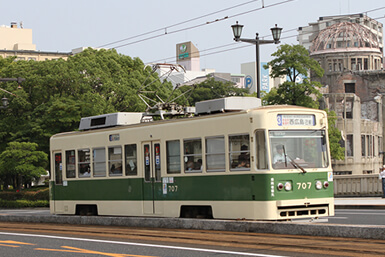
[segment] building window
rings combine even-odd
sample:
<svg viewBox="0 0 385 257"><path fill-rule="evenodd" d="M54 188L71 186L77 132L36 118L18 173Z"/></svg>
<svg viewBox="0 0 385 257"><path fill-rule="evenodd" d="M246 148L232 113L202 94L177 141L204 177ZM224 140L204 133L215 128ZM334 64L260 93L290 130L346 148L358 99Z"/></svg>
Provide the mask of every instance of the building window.
<svg viewBox="0 0 385 257"><path fill-rule="evenodd" d="M357 70L362 70L362 58L358 58L357 61Z"/></svg>
<svg viewBox="0 0 385 257"><path fill-rule="evenodd" d="M356 70L357 69L356 64L356 59L351 59L351 70Z"/></svg>
<svg viewBox="0 0 385 257"><path fill-rule="evenodd" d="M352 171L334 171L333 174L336 175L351 175L352 173Z"/></svg>
<svg viewBox="0 0 385 257"><path fill-rule="evenodd" d="M373 146L372 141L372 136L370 135L368 135L366 136L368 156L371 157L373 156L372 151L372 144Z"/></svg>
<svg viewBox="0 0 385 257"><path fill-rule="evenodd" d="M232 76L231 81L235 83L240 83L240 78L238 77L233 77Z"/></svg>
<svg viewBox="0 0 385 257"><path fill-rule="evenodd" d="M344 84L345 88L345 93L355 93L355 83L346 83Z"/></svg>
<svg viewBox="0 0 385 257"><path fill-rule="evenodd" d="M353 135L347 135L346 140L346 154L348 157L352 157L354 155L353 140Z"/></svg>
<svg viewBox="0 0 385 257"><path fill-rule="evenodd" d="M368 58L364 58L364 70L368 70Z"/></svg>
<svg viewBox="0 0 385 257"><path fill-rule="evenodd" d="M166 148L167 168L167 173L170 174L174 174L179 173L181 172L180 149L180 141L178 140L174 140L172 141L167 141L166 144Z"/></svg>
<svg viewBox="0 0 385 257"><path fill-rule="evenodd" d="M366 137L365 135L361 135L361 147L362 157L365 157L366 155Z"/></svg>

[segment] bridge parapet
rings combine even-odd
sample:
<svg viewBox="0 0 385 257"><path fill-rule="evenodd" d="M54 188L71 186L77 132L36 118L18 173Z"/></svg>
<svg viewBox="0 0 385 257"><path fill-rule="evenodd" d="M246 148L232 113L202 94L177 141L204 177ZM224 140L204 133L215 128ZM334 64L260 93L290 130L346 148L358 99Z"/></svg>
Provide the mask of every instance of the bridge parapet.
<svg viewBox="0 0 385 257"><path fill-rule="evenodd" d="M370 174L366 175L334 175L334 194L336 197L341 196L382 196L382 182L379 178L379 174Z"/></svg>

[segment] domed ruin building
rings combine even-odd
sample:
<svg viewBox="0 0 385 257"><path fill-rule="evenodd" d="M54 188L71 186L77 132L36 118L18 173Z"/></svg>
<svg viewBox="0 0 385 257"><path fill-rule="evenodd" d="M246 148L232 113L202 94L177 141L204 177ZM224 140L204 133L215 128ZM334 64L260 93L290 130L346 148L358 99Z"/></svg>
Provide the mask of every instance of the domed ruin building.
<svg viewBox="0 0 385 257"><path fill-rule="evenodd" d="M321 79L314 79L321 82L324 87L320 90L323 94L322 108L327 108L336 112L338 118L337 125L343 136L341 142L345 147L345 160L341 161L333 160L333 167L335 174L369 174L378 172L383 163L383 119L383 111L382 96L385 92L385 74L383 70L383 24L363 14L322 17L315 23L311 23L308 27L299 28L299 42L308 49L311 57L318 61L325 72Z"/></svg>

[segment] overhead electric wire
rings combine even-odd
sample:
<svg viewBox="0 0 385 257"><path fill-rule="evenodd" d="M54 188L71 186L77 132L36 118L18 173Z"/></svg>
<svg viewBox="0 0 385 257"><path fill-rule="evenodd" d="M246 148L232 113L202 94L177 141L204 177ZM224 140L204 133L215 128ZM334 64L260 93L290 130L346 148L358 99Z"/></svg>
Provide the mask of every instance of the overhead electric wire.
<svg viewBox="0 0 385 257"><path fill-rule="evenodd" d="M204 18L218 13L232 9L245 5L249 4L253 2L259 1L261 0L254 0L250 1L243 3L230 7L222 9L218 11L217 11L194 18L184 21L168 26L158 29L144 33L138 35L123 39L113 42L105 44L99 47L103 47L114 44L129 40L139 37L147 35L160 31L165 31L170 28L181 25L186 23Z"/></svg>
<svg viewBox="0 0 385 257"><path fill-rule="evenodd" d="M226 16L222 18L211 21L196 25L176 30L172 31L168 31L165 33L160 34L146 38L138 40L128 43L120 45L113 47L114 49L134 44L152 39L153 39L164 36L181 32L204 26L215 23L221 21L240 16L253 12L268 8L273 7L284 4L289 2L296 1L294 0L285 0L280 2L269 5L264 6L247 11L239 13L234 15L228 16Z"/></svg>
<svg viewBox="0 0 385 257"><path fill-rule="evenodd" d="M213 52L204 54L200 54L200 56L206 56L225 52L247 47L251 47L253 45L247 45L243 46L227 49ZM228 44L214 47L199 51L199 53L205 52L210 50L215 49L221 48L233 45L235 45L238 43L231 43L233 44ZM259 8L242 13L231 16L225 16L229 18L234 17L258 10L265 8L264 7L260 8ZM165 58L150 62L147 62L147 64L154 63L156 63L160 61L163 61L176 58L175 57L176 56ZM383 9L385 9L385 7L381 7L373 9L361 13L367 13L377 11ZM297 34L295 35L288 36L284 37L281 37L281 40L289 39L290 38L296 37L299 35ZM299 28L294 28L287 30L281 32L283 33L281 34L299 30L297 29ZM291 2L289 1L286 1L271 5L267 7L270 7L287 2ZM302 35L311 34L315 32L313 31L309 32L302 33ZM374 18L372 19L374 20L385 19L385 15L384 17ZM330 22L330 20L326 20L325 21L321 21L318 23ZM162 33L162 35L158 35L157 37L162 36L164 35ZM262 36L264 37L260 37L260 38L269 37L267 36ZM340 19L337 17L333 19ZM293 1L295 0L290 0ZM353 15L355 14L350 14ZM203 25L198 25L201 26Z"/></svg>
<svg viewBox="0 0 385 257"><path fill-rule="evenodd" d="M215 49L222 48L230 46L240 45L238 43L234 42L232 43L213 47L199 51L190 53L192 54L199 53L201 57L202 56L206 56L218 53L220 53L228 51L232 51L238 49L254 46L249 44L248 45L244 45L235 47L228 49L202 54L202 53ZM171 57L164 58L149 62L146 62L146 64L158 63L159 62L164 62L167 60L171 60L175 59L175 56L171 56ZM289 29L291 30L282 31L282 33L287 33L292 31L296 31L298 29ZM259 37L261 38L269 37L271 35L268 35L264 36ZM293 37L291 36L290 36L286 38ZM281 38L281 39L285 39L285 38Z"/></svg>

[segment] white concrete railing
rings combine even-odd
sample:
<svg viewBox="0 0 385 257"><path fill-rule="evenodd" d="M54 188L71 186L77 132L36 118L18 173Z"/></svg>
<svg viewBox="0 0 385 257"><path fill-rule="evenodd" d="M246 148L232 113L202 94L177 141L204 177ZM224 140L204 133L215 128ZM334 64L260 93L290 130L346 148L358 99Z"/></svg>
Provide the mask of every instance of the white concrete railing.
<svg viewBox="0 0 385 257"><path fill-rule="evenodd" d="M380 180L378 174L369 174L367 175L334 175L334 195L337 196L382 196L382 180Z"/></svg>

